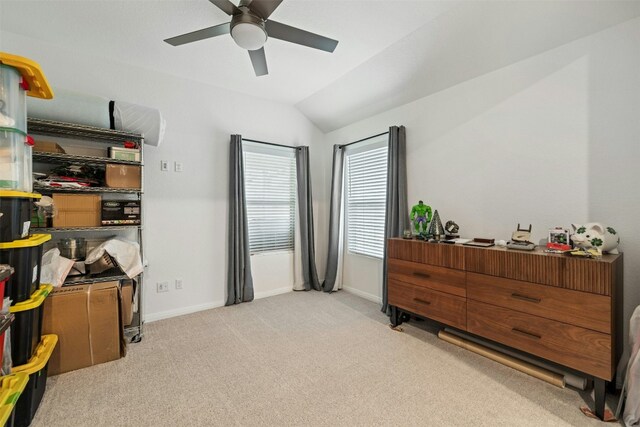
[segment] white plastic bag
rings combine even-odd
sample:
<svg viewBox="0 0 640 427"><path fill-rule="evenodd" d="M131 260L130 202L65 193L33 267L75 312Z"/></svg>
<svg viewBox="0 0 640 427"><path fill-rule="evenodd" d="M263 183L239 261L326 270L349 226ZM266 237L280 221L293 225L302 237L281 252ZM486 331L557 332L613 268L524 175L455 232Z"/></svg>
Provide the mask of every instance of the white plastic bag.
<svg viewBox="0 0 640 427"><path fill-rule="evenodd" d="M56 287L62 286L67 276L74 264L73 260L61 256L58 248L54 248L45 253L42 258L41 283L46 284L50 284Z"/></svg>
<svg viewBox="0 0 640 427"><path fill-rule="evenodd" d="M138 243L119 239L110 239L91 250L84 262L88 265L97 261L106 253L113 257L118 265L129 278L132 278L143 272L143 267L140 254L140 247Z"/></svg>
<svg viewBox="0 0 640 427"><path fill-rule="evenodd" d="M142 134L144 135L144 142L149 145L158 146L161 144L164 137L166 123L160 111L155 108L133 104L121 101L114 101L113 117L114 121L115 129Z"/></svg>

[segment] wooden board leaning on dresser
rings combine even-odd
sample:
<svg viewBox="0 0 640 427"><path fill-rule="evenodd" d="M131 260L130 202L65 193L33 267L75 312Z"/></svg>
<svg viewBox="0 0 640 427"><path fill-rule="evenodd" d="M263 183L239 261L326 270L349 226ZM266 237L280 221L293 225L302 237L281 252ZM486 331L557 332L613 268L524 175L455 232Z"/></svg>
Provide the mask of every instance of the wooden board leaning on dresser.
<svg viewBox="0 0 640 427"><path fill-rule="evenodd" d="M391 307L391 322L395 326L401 323L405 312L430 319L525 352L576 370L594 378L596 413L601 419L604 413L605 383L613 379L622 348L622 255L605 255L599 260L574 258L563 255L549 254L540 249L530 252L523 252L494 247L481 248L431 243L415 240L389 239L387 253L388 302Z"/></svg>

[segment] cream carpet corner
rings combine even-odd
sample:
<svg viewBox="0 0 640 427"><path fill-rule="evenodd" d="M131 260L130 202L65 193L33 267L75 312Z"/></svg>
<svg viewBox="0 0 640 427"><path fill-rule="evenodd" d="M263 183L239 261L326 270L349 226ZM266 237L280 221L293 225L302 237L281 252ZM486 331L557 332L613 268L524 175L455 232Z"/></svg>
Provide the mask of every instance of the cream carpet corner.
<svg viewBox="0 0 640 427"><path fill-rule="evenodd" d="M584 426L601 424L582 415L578 406L592 402L589 395L570 389L560 389L441 341L434 335L425 322L404 324L404 332L392 331L378 305L347 293L293 292L236 306L215 309L148 324L143 342L129 346L127 358L50 378L44 399L32 426L261 426L369 426L374 425L445 426Z"/></svg>

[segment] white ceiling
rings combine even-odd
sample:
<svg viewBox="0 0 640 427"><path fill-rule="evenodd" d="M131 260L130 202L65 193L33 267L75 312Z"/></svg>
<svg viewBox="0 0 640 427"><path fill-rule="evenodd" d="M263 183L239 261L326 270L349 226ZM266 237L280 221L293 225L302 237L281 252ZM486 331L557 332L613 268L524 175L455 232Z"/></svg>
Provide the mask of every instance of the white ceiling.
<svg viewBox="0 0 640 427"><path fill-rule="evenodd" d="M174 0L170 1L148 0L108 1L84 0L65 1L1 0L2 4L0 25L3 30L66 46L78 51L96 53L112 59L152 69L268 99L295 104L319 90L430 20L454 6L456 2L405 1L401 0L371 1L285 0L270 17L274 20L339 40L339 44L333 54L273 39L268 40L265 46L269 75L256 78L247 52L238 47L228 34L175 48L163 42L166 38L230 21L230 17L206 0ZM29 17L28 21L15 17Z"/></svg>
<svg viewBox="0 0 640 427"><path fill-rule="evenodd" d="M562 0L540 1L467 1L417 30L296 105L298 109L324 131L330 131L431 94L602 30L640 15L640 0L624 1L599 0L593 1L566 1Z"/></svg>
<svg viewBox="0 0 640 427"><path fill-rule="evenodd" d="M337 50L332 54L272 39L265 45L269 76L255 77L248 55L226 35L174 48L161 40L166 38L228 21L229 17L206 0L131 0L125 1L83 0L64 1L0 0L0 29L120 61L271 100L295 105L325 132L421 97L640 15L640 1L486 0L469 1L445 0L284 0L271 19L340 40Z"/></svg>

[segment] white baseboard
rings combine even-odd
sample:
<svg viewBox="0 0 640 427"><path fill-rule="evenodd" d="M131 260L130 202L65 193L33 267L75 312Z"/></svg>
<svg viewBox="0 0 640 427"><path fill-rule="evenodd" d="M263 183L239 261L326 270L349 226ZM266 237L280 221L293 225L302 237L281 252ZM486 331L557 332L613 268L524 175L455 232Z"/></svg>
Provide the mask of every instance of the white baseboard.
<svg viewBox="0 0 640 427"><path fill-rule="evenodd" d="M211 309L225 306L225 301L214 301L214 302L179 308L155 313L147 314L144 319L144 322L149 323L156 321L189 314ZM261 292L254 293L254 299L259 299L289 292L293 292L291 287L280 288Z"/></svg>
<svg viewBox="0 0 640 427"><path fill-rule="evenodd" d="M254 293L254 299L259 299L263 298L282 294L293 291L292 286L288 286L267 291L257 292Z"/></svg>
<svg viewBox="0 0 640 427"><path fill-rule="evenodd" d="M381 304L383 299L379 296L365 292L356 288L343 286L342 290L346 292L351 293L355 295L376 303Z"/></svg>
<svg viewBox="0 0 640 427"><path fill-rule="evenodd" d="M144 316L144 323L150 323L156 321L170 318L202 311L211 309L221 307L225 305L225 301L215 301L208 303L202 304L185 307L154 313L148 314Z"/></svg>

